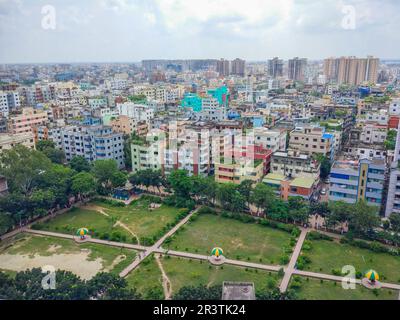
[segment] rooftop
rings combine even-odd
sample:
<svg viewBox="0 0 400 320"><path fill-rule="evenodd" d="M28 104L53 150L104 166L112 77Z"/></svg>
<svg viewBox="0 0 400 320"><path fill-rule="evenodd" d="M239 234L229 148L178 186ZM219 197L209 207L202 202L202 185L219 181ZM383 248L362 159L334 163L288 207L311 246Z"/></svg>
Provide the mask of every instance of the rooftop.
<svg viewBox="0 0 400 320"><path fill-rule="evenodd" d="M222 300L255 300L255 290L254 283L238 282L223 282L222 295Z"/></svg>
<svg viewBox="0 0 400 320"><path fill-rule="evenodd" d="M298 187L311 189L315 182L315 180L311 178L301 177L302 178L298 177L300 178L295 178L290 184L291 187Z"/></svg>

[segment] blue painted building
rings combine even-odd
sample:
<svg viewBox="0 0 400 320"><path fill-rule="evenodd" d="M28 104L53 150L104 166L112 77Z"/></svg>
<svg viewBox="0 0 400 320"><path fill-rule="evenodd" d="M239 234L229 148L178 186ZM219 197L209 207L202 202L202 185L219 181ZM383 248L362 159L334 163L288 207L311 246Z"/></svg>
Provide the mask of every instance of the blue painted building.
<svg viewBox="0 0 400 320"><path fill-rule="evenodd" d="M330 176L330 180L329 201L342 201L353 204L360 200L364 200L370 205L381 206L383 202L383 194L386 170L386 165L384 159L376 159L372 160L365 159L358 161L339 161L335 162L332 168Z"/></svg>

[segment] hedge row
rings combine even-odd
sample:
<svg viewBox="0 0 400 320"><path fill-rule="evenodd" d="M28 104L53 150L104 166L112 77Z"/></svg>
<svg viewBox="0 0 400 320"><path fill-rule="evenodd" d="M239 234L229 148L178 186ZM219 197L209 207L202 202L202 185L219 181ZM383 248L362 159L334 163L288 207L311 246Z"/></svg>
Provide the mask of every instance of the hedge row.
<svg viewBox="0 0 400 320"><path fill-rule="evenodd" d="M400 251L399 249L387 247L376 241L374 241L370 243L365 241L359 240L351 240L345 237L341 239L341 243L348 244L364 249L366 249L379 253L386 253L390 254L394 256L400 256Z"/></svg>

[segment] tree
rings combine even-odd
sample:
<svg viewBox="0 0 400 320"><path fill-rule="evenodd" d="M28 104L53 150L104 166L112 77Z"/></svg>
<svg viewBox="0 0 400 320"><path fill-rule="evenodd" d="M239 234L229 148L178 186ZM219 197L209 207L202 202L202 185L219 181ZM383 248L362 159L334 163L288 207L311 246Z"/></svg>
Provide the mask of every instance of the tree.
<svg viewBox="0 0 400 320"><path fill-rule="evenodd" d="M0 299L13 300L94 300L131 300L142 298L135 290L128 288L127 281L114 274L108 273L102 273L98 274L89 281L85 281L70 272L58 270L56 276L56 288L53 290L45 290L42 286L42 280L45 274L38 268L26 271L18 272L14 278L11 277L0 271Z"/></svg>
<svg viewBox="0 0 400 320"><path fill-rule="evenodd" d="M40 176L50 169L52 165L51 161L42 153L38 151L29 149L22 145L18 145L12 149L4 151L0 156L0 174L6 177L9 185L10 192L19 192L25 195L30 194L37 183Z"/></svg>
<svg viewBox="0 0 400 320"><path fill-rule="evenodd" d="M132 169L132 152L131 147L132 141L131 137L128 136L130 135L125 135L124 138L124 157L125 167L130 170Z"/></svg>
<svg viewBox="0 0 400 320"><path fill-rule="evenodd" d="M90 296L96 299L105 300L137 300L141 298L140 294L139 294L134 290L127 288L128 284L126 280L114 274L101 272L103 273L99 273L86 283L88 292Z"/></svg>
<svg viewBox="0 0 400 320"><path fill-rule="evenodd" d="M331 169L331 163L329 159L325 156L322 154L317 154L315 157L316 161L320 164L320 176L322 179L326 179L330 175Z"/></svg>
<svg viewBox="0 0 400 320"><path fill-rule="evenodd" d="M80 196L86 197L94 193L95 193L96 188L95 184L95 180L92 174L87 172L80 172L73 177L72 182L72 192L77 195L82 195Z"/></svg>
<svg viewBox="0 0 400 320"><path fill-rule="evenodd" d="M379 218L377 212L377 208L372 206L368 206L365 201L358 201L353 207L353 211L350 217L349 228L357 235L366 235L379 225Z"/></svg>
<svg viewBox="0 0 400 320"><path fill-rule="evenodd" d="M8 213L0 211L0 235L2 235L6 233L11 230L14 225L14 222L12 218L10 213Z"/></svg>
<svg viewBox="0 0 400 320"><path fill-rule="evenodd" d="M56 148L54 142L49 140L41 140L43 141L38 141L36 145L36 149L44 154L54 163L56 163L61 164L65 162L65 154L63 151Z"/></svg>
<svg viewBox="0 0 400 320"><path fill-rule="evenodd" d="M207 198L212 205L216 204L215 203L216 198L217 194L218 185L215 181L213 177L208 177L210 178L206 179L206 187L204 191L203 196Z"/></svg>
<svg viewBox="0 0 400 320"><path fill-rule="evenodd" d="M71 192L72 178L76 172L68 167L61 165L57 164L53 164L50 169L45 172L39 176L37 187L46 190L51 190L55 197L55 205L64 206L68 203L68 199Z"/></svg>
<svg viewBox="0 0 400 320"><path fill-rule="evenodd" d="M389 219L391 227L392 230L399 233L400 231L400 215L395 213L392 213Z"/></svg>
<svg viewBox="0 0 400 320"><path fill-rule="evenodd" d="M113 183L113 178L115 182L120 183L122 176L118 173L119 171L118 166L116 161L112 159L107 160L99 160L95 161L93 165L92 172L95 178L96 178L98 190L106 194L110 193L113 187L117 187Z"/></svg>
<svg viewBox="0 0 400 320"><path fill-rule="evenodd" d="M127 181L127 175L126 173L121 171L116 171L112 176L110 180L113 187L121 187L125 186L125 185Z"/></svg>
<svg viewBox="0 0 400 320"><path fill-rule="evenodd" d="M339 201L335 202L330 202L328 206L329 210L328 214L326 217L326 224L332 226L334 229L338 223L342 224L349 221L350 218L353 211L352 207L353 206L349 204L342 201Z"/></svg>
<svg viewBox="0 0 400 320"><path fill-rule="evenodd" d="M284 201L281 199L277 198L270 204L269 209L266 213L269 218L276 220L285 221L287 222L289 218L289 211L288 204Z"/></svg>
<svg viewBox="0 0 400 320"><path fill-rule="evenodd" d="M139 171L129 177L129 181L134 185L142 185L146 187L147 189L151 186L156 187L160 193L160 187L165 185L167 183L162 175L161 169L156 171L150 169L146 169L146 170Z"/></svg>
<svg viewBox="0 0 400 320"><path fill-rule="evenodd" d="M262 209L266 212L267 212L271 205L276 199L276 197L273 189L265 184L261 183L256 186L252 193L250 201L257 207L259 213L260 209Z"/></svg>
<svg viewBox="0 0 400 320"><path fill-rule="evenodd" d="M253 182L250 180L245 180L241 182L237 189L239 192L244 198L247 205L250 203L252 193L253 189Z"/></svg>
<svg viewBox="0 0 400 320"><path fill-rule="evenodd" d="M74 170L78 172L88 172L91 170L91 166L89 162L82 156L74 156L69 163L70 167Z"/></svg>
<svg viewBox="0 0 400 320"><path fill-rule="evenodd" d="M168 183L174 191L177 196L182 198L189 199L191 194L191 190L193 189L193 181L188 175L187 171L183 170L174 170L168 177Z"/></svg>
<svg viewBox="0 0 400 320"><path fill-rule="evenodd" d="M309 211L311 215L316 215L316 214L320 215L324 217L328 215L329 215L330 211L328 204L329 203L323 202L324 203L316 202L318 203L313 203L310 205L310 209Z"/></svg>
<svg viewBox="0 0 400 320"><path fill-rule="evenodd" d="M387 134L387 137L385 143L384 141L384 145L386 149L387 150L395 150L396 144L397 131L395 130L389 130Z"/></svg>
<svg viewBox="0 0 400 320"><path fill-rule="evenodd" d="M201 286L197 287L191 286L186 286L188 287L183 287L173 296L173 300L219 300L221 299L222 287L220 286L215 286L211 287Z"/></svg>
<svg viewBox="0 0 400 320"><path fill-rule="evenodd" d="M217 198L220 202L222 207L227 210L235 212L240 212L244 210L245 208L245 198L238 192L237 187L237 186L231 183L228 183L224 184L220 184L217 189L217 195L216 193Z"/></svg>

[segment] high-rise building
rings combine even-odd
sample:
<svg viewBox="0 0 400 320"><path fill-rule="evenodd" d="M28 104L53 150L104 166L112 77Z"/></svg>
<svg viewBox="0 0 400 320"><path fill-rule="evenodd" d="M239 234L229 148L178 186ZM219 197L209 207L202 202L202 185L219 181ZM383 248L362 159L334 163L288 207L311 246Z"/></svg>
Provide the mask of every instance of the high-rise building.
<svg viewBox="0 0 400 320"><path fill-rule="evenodd" d="M324 64L324 74L328 82L333 82L340 84L359 85L365 82L376 83L378 79L378 75L379 59L371 56L366 57L368 58L345 57L337 58L331 58L325 59Z"/></svg>
<svg viewBox="0 0 400 320"><path fill-rule="evenodd" d="M288 77L290 80L299 81L304 81L305 79L305 69L307 65L307 60L308 59L295 57L295 58L289 60L288 73Z"/></svg>
<svg viewBox="0 0 400 320"><path fill-rule="evenodd" d="M230 72L230 64L229 60L222 59L218 61L217 62L217 72L218 72L220 76L229 76Z"/></svg>
<svg viewBox="0 0 400 320"><path fill-rule="evenodd" d="M274 58L268 61L268 75L274 78L283 76L283 60L282 60L277 57Z"/></svg>
<svg viewBox="0 0 400 320"><path fill-rule="evenodd" d="M236 75L238 75L244 77L245 75L245 60L244 60L237 58L231 62L231 74Z"/></svg>

